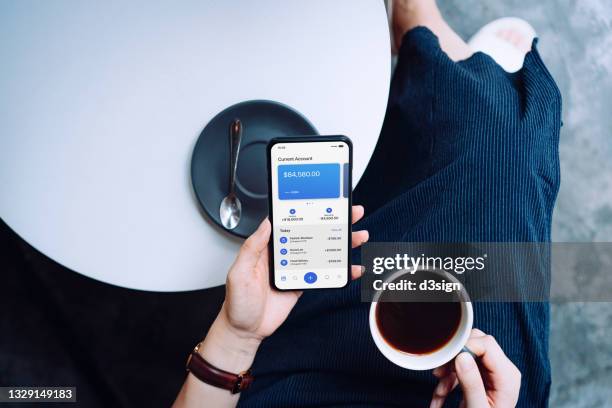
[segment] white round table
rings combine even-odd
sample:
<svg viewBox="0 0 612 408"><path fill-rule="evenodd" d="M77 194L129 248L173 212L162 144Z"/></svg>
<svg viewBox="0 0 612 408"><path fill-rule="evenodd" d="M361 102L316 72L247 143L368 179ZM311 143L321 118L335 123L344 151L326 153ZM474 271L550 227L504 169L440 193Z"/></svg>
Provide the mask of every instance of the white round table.
<svg viewBox="0 0 612 408"><path fill-rule="evenodd" d="M13 0L0 3L0 216L9 226L35 248L66 267L100 281L129 288L159 291L185 291L221 285L241 241L214 226L202 213L191 189L189 166L193 146L201 130L214 115L229 105L248 99L268 99L285 103L305 115L322 134L346 134L354 141L354 181L359 180L374 149L385 114L390 75L389 33L383 1L361 0L291 2L265 0L237 2L201 1L165 1L95 2Z"/></svg>

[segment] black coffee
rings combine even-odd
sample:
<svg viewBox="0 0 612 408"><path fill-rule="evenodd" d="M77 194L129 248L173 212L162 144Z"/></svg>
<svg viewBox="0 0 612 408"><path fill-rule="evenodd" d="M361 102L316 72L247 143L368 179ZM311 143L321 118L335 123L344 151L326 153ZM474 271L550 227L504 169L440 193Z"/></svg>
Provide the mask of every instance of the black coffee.
<svg viewBox="0 0 612 408"><path fill-rule="evenodd" d="M446 345L450 341L457 331L461 320L461 302L378 302L376 309L376 321L380 332L387 343L392 347L400 351L412 354L427 354L438 350Z"/></svg>

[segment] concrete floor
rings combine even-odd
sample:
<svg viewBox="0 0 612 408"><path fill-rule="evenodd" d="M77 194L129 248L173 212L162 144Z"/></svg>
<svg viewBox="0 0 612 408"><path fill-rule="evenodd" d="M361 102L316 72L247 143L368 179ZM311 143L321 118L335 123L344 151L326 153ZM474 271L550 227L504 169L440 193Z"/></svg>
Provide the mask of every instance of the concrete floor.
<svg viewBox="0 0 612 408"><path fill-rule="evenodd" d="M450 25L467 39L485 23L502 16L515 16L523 18L534 26L540 37L539 50L560 88L563 96L563 123L560 146L562 182L553 222L553 240L558 242L589 241L612 242L612 161L608 159L612 154L612 0L504 0L437 0ZM550 407L612 407L612 303L565 303L553 305L550 351L553 373L553 384Z"/></svg>

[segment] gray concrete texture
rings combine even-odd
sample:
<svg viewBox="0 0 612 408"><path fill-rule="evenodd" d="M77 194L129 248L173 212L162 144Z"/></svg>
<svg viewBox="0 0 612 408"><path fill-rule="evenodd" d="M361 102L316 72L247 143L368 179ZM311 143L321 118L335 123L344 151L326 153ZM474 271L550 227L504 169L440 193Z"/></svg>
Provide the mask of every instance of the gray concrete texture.
<svg viewBox="0 0 612 408"><path fill-rule="evenodd" d="M563 123L560 145L562 183L553 220L553 240L560 242L612 242L612 159L612 93L612 0L542 0L538 1L516 0L495 1L491 0L437 0L442 12L451 25L466 40L483 25L496 18L507 16L521 17L533 25L540 39L538 46L543 59L557 82L563 96ZM612 407L612 303L564 303L553 305L550 350L553 378L550 406L563 408Z"/></svg>

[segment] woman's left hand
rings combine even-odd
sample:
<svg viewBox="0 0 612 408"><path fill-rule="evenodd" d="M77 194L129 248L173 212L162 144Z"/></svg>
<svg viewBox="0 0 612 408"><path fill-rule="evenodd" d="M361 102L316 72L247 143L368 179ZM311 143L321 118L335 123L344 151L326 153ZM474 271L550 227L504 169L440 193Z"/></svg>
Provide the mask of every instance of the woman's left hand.
<svg viewBox="0 0 612 408"><path fill-rule="evenodd" d="M280 291L272 289L269 280L269 270L268 247L271 231L271 225L268 218L261 223L259 227L244 243L228 274L226 284L226 296L221 310L201 347L201 352L209 362L229 371L243 370L248 368L261 341L272 333L283 323L301 295L302 291ZM352 233L352 248L358 247L368 241L369 235L365 230ZM355 205L352 209L352 223L359 221L364 216L364 207ZM354 265L351 274L353 279L360 277L362 273L361 266Z"/></svg>
<svg viewBox="0 0 612 408"><path fill-rule="evenodd" d="M301 295L302 291L280 291L272 289L269 280L269 270L268 245L272 226L267 218L261 224L256 232L246 240L227 276L226 293L226 298L221 312L232 330L245 337L251 337L260 340L270 335L283 323ZM358 247L367 241L369 236L367 231L360 231L352 233L352 248ZM364 207L355 205L352 210L352 223L359 221L364 216ZM352 266L352 279L361 277L361 266Z"/></svg>

